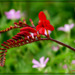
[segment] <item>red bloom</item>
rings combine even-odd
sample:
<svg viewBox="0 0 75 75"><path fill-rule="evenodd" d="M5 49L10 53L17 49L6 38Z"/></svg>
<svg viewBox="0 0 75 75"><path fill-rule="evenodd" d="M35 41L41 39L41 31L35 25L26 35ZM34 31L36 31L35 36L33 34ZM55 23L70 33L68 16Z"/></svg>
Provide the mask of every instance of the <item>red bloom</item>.
<svg viewBox="0 0 75 75"><path fill-rule="evenodd" d="M53 31L54 29L54 28L50 23L48 19L47 21L45 14L41 11L38 16L39 16L39 22L37 26L36 25L36 30L39 31L40 34L45 35L45 30L48 30Z"/></svg>

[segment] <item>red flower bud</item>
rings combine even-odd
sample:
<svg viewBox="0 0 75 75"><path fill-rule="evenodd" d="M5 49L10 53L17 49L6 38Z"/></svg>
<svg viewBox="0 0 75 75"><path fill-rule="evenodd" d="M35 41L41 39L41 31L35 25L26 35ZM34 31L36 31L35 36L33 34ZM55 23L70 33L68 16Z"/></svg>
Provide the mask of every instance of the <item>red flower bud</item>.
<svg viewBox="0 0 75 75"><path fill-rule="evenodd" d="M17 35L21 36L25 36L25 37L29 35L30 35L30 33L26 31L23 31L17 34Z"/></svg>
<svg viewBox="0 0 75 75"><path fill-rule="evenodd" d="M15 40L18 40L18 38L16 37L11 37Z"/></svg>
<svg viewBox="0 0 75 75"><path fill-rule="evenodd" d="M24 31L35 33L36 33L36 30L31 27L25 27L20 29L21 32Z"/></svg>

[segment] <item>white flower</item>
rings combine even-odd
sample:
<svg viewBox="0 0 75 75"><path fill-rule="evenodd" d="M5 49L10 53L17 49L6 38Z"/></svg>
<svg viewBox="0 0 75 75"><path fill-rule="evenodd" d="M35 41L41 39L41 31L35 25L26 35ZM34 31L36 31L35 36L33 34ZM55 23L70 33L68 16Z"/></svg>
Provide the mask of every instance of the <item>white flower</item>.
<svg viewBox="0 0 75 75"><path fill-rule="evenodd" d="M34 65L31 67L36 68L44 68L46 65L49 59L50 58L46 58L46 60L44 60L44 56L40 58L40 62L36 61L38 60L33 59L32 62Z"/></svg>

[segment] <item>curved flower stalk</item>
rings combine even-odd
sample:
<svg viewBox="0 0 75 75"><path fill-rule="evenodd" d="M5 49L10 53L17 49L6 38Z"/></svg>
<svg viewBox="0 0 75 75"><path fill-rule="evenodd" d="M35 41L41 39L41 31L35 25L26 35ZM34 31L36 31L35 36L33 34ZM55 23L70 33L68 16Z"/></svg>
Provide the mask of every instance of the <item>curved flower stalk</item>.
<svg viewBox="0 0 75 75"><path fill-rule="evenodd" d="M70 47L70 46L63 43L59 41L55 40L50 37L49 38L50 32L54 30L54 28L50 23L48 19L47 21L45 14L41 11L39 14L39 21L37 26L35 27L33 22L30 18L30 21L32 25L32 26L27 25L25 20L22 21L24 22L19 21L18 23L14 23L15 26L10 26L12 27L7 28L4 30L0 31L0 33L1 33L17 28L21 28L19 33L18 33L13 37L11 38L13 39L10 39L6 41L4 41L1 45L5 48L0 48L0 66L4 66L6 58L5 58L7 50L14 47L17 47L27 44L38 41L43 40L50 40L55 42L68 48L74 51L75 51L75 48ZM46 36L46 38L41 38L42 35Z"/></svg>
<svg viewBox="0 0 75 75"><path fill-rule="evenodd" d="M24 27L29 27L31 26L27 25L25 20L24 19L22 23L20 20L17 24L15 21L14 26L9 26L11 27L4 29L6 30L1 30L0 33L6 32L13 29ZM32 26L32 28L33 28L33 27Z"/></svg>

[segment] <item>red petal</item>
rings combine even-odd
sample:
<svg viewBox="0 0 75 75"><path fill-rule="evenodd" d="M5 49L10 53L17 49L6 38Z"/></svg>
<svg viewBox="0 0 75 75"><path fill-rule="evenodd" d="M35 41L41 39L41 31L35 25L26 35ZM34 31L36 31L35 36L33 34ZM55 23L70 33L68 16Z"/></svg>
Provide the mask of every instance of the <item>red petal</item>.
<svg viewBox="0 0 75 75"><path fill-rule="evenodd" d="M51 31L55 30L54 29L54 27L53 26L49 24L50 25L45 26L45 28Z"/></svg>
<svg viewBox="0 0 75 75"><path fill-rule="evenodd" d="M50 24L50 21L48 20L46 20L46 24Z"/></svg>
<svg viewBox="0 0 75 75"><path fill-rule="evenodd" d="M39 31L40 34L44 35L45 31L45 28L42 27Z"/></svg>
<svg viewBox="0 0 75 75"><path fill-rule="evenodd" d="M41 25L37 25L36 28L37 32L41 27Z"/></svg>
<svg viewBox="0 0 75 75"><path fill-rule="evenodd" d="M39 16L39 20L46 20L46 17L43 11L41 11L38 16Z"/></svg>

